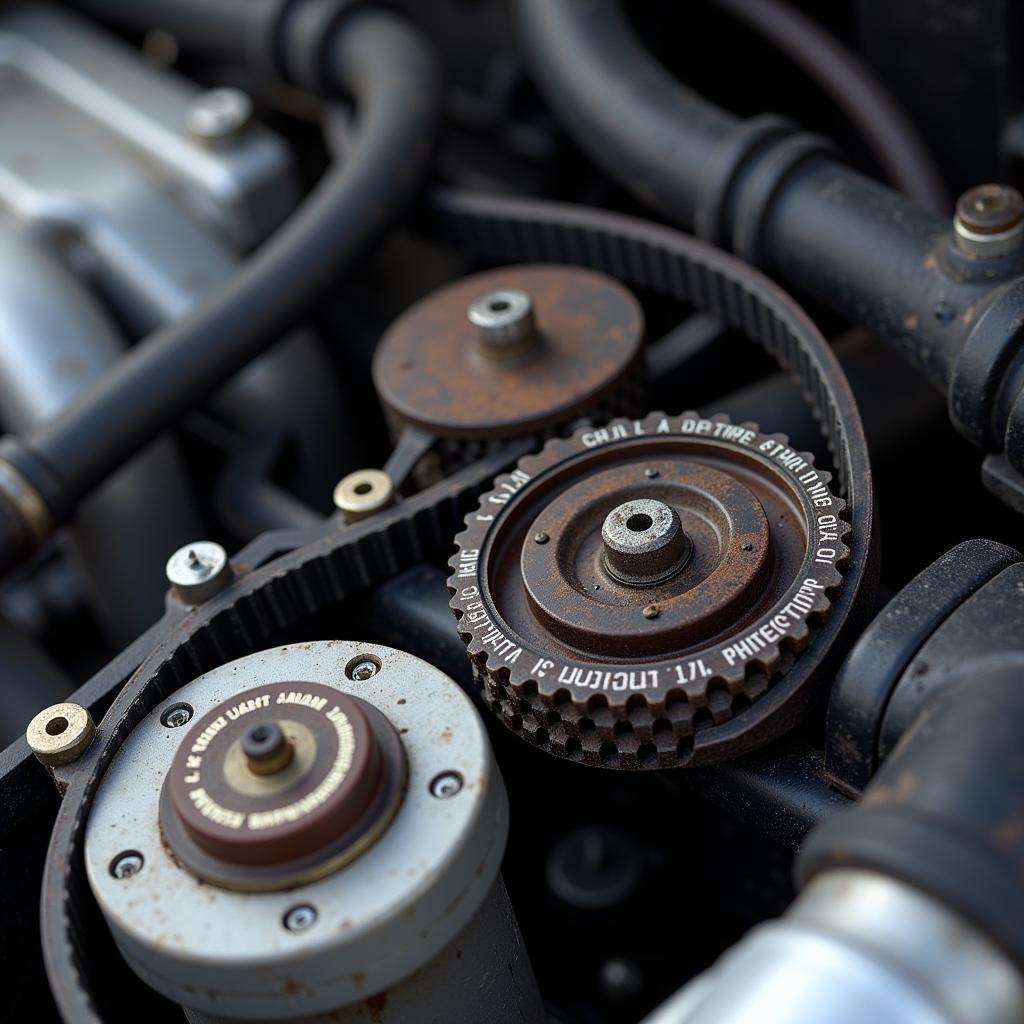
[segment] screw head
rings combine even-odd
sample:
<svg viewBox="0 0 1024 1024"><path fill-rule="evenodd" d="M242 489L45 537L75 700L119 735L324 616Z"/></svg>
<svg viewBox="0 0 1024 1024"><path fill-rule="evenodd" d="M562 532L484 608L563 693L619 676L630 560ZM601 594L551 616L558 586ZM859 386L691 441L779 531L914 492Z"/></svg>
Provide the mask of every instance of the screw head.
<svg viewBox="0 0 1024 1024"><path fill-rule="evenodd" d="M185 115L185 124L188 131L193 137L207 143L218 142L235 136L250 122L253 112L252 101L246 93L236 88L222 87L203 92L193 100Z"/></svg>
<svg viewBox="0 0 1024 1024"><path fill-rule="evenodd" d="M308 929L316 922L318 915L316 910L311 904L300 904L291 908L283 914L282 923L286 930L293 932L300 932Z"/></svg>
<svg viewBox="0 0 1024 1024"><path fill-rule="evenodd" d="M345 671L348 678L357 681L364 681L373 677L381 668L381 661L373 655L367 654L358 655L349 662Z"/></svg>
<svg viewBox="0 0 1024 1024"><path fill-rule="evenodd" d="M140 872L144 864L143 855L137 851L129 850L119 854L112 860L109 871L115 879L123 880L129 879Z"/></svg>
<svg viewBox="0 0 1024 1024"><path fill-rule="evenodd" d="M650 479L654 479L660 477L660 471L657 469L652 467L645 469L645 476Z"/></svg>
<svg viewBox="0 0 1024 1024"><path fill-rule="evenodd" d="M178 728L187 724L192 718L194 711L192 707L185 703L176 703L165 709L160 718L161 724L168 728Z"/></svg>
<svg viewBox="0 0 1024 1024"><path fill-rule="evenodd" d="M459 793L463 787L464 781L460 773L453 771L445 771L434 777L430 783L429 788L431 795L439 799L449 799Z"/></svg>
<svg viewBox="0 0 1024 1024"><path fill-rule="evenodd" d="M652 620L660 616L660 608L656 605L651 604L643 608L642 613L645 618Z"/></svg>
<svg viewBox="0 0 1024 1024"><path fill-rule="evenodd" d="M534 542L539 545L543 545L548 543L550 539L549 535L542 531L534 534Z"/></svg>
<svg viewBox="0 0 1024 1024"><path fill-rule="evenodd" d="M166 577L178 597L187 604L198 605L213 596L227 585L233 577L231 566L226 552L220 544L208 541L198 541L181 548L172 555L166 564Z"/></svg>

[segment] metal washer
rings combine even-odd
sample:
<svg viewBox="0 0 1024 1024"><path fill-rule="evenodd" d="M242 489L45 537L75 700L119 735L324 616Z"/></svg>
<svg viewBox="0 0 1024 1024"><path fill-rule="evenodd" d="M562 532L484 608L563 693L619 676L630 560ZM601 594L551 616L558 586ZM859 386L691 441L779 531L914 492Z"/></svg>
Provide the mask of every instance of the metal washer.
<svg viewBox="0 0 1024 1024"><path fill-rule="evenodd" d="M508 805L482 723L468 698L446 675L411 655L380 646L328 641L266 650L215 669L182 688L148 715L128 737L100 786L86 829L85 858L89 882L124 958L144 981L172 1000L218 1016L266 1019L313 1014L355 1003L396 983L435 957L468 924L495 883L508 831ZM187 702L198 717L235 693L284 679L318 681L360 697L385 713L402 736L409 762L409 788L393 823L368 853L337 873L287 892L239 893L202 883L174 860L159 834L157 806L161 786L184 731L161 725L160 716L170 705ZM443 772L456 772L464 781L461 791L447 800L431 795L431 782ZM127 849L143 855L143 867L129 878L115 878L110 868ZM287 930L282 921L298 904L313 906L317 921L301 931ZM346 669L366 656L380 661L380 670L368 680L348 680Z"/></svg>

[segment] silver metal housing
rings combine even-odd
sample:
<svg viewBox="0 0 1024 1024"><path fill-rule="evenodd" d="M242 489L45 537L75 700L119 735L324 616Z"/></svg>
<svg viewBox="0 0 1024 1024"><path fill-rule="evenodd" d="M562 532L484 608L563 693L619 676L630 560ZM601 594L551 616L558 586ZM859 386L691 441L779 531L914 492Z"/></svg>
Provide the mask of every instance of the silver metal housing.
<svg viewBox="0 0 1024 1024"><path fill-rule="evenodd" d="M1024 1019L1024 981L1008 958L970 925L924 894L896 880L862 870L834 870L815 878L782 920L757 927L705 974L698 977L647 1019L644 1024L903 1024L1017 1024Z"/></svg>

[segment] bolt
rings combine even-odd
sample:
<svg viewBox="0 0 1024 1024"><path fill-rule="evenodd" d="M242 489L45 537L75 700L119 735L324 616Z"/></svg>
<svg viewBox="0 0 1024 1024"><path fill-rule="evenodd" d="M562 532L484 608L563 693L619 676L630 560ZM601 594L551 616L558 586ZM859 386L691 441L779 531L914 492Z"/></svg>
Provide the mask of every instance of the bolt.
<svg viewBox="0 0 1024 1024"><path fill-rule="evenodd" d="M300 904L291 908L284 914L282 922L287 931L300 932L306 930L316 922L318 915L316 910L311 904Z"/></svg>
<svg viewBox="0 0 1024 1024"><path fill-rule="evenodd" d="M650 479L654 479L660 477L660 471L655 468L646 468L645 471L645 476Z"/></svg>
<svg viewBox="0 0 1024 1024"><path fill-rule="evenodd" d="M364 681L373 677L379 671L381 666L379 661L374 657L367 655L360 655L351 661L346 669L346 675L351 679L358 681Z"/></svg>
<svg viewBox="0 0 1024 1024"><path fill-rule="evenodd" d="M1005 255L1016 250L1024 239L1024 196L1014 188L1006 185L990 183L971 188L962 194L957 202L954 224L957 246L964 254L980 258L990 258Z"/></svg>
<svg viewBox="0 0 1024 1024"><path fill-rule="evenodd" d="M249 123L253 112L252 102L247 94L237 88L221 87L201 93L192 101L185 115L185 124L188 131L194 138L206 143L217 143L235 136Z"/></svg>
<svg viewBox="0 0 1024 1024"><path fill-rule="evenodd" d="M241 749L246 759L248 768L257 775L271 775L281 771L291 763L295 751L277 721L255 723L247 728L241 739Z"/></svg>
<svg viewBox="0 0 1024 1024"><path fill-rule="evenodd" d="M432 796L439 799L448 799L460 792L463 787L463 777L457 771L445 771L434 777L430 784L429 789Z"/></svg>
<svg viewBox="0 0 1024 1024"><path fill-rule="evenodd" d="M172 555L166 564L166 576L177 596L186 604L195 605L201 604L224 588L234 576L226 551L217 542L199 541L181 548Z"/></svg>
<svg viewBox="0 0 1024 1024"><path fill-rule="evenodd" d="M121 853L115 857L110 866L110 872L113 877L120 880L127 880L140 872L144 864L144 858L138 851L130 850Z"/></svg>
<svg viewBox="0 0 1024 1024"><path fill-rule="evenodd" d="M505 362L519 357L534 348L539 342L534 316L533 301L529 294L519 289L501 289L482 295L470 304L467 311L468 320L477 330L478 351L489 361Z"/></svg>
<svg viewBox="0 0 1024 1024"><path fill-rule="evenodd" d="M41 763L50 767L72 763L85 751L95 734L94 722L88 710L80 705L68 702L56 704L43 710L32 719L26 731L26 741L35 756Z"/></svg>
<svg viewBox="0 0 1024 1024"><path fill-rule="evenodd" d="M645 618L652 620L660 616L660 608L654 604L644 607L642 613Z"/></svg>
<svg viewBox="0 0 1024 1024"><path fill-rule="evenodd" d="M534 535L534 542L539 545L543 545L548 543L550 539L549 535L544 532L539 532Z"/></svg>
<svg viewBox="0 0 1024 1024"><path fill-rule="evenodd" d="M188 723L191 719L194 713L193 709L190 705L183 703L178 703L170 706L163 712L160 719L162 724L167 728L178 728Z"/></svg>

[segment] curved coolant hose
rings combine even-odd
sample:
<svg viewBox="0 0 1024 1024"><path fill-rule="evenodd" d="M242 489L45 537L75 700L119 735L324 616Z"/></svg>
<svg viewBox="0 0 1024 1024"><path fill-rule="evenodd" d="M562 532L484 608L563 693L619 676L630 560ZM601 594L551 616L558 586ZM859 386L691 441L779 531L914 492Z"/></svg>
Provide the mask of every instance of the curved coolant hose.
<svg viewBox="0 0 1024 1024"><path fill-rule="evenodd" d="M354 102L353 143L343 163L334 163L297 212L249 258L237 274L190 315L152 334L118 360L111 370L60 416L19 438L5 438L0 453L40 494L57 526L73 516L76 504L121 464L193 408L292 327L322 292L350 271L405 210L418 191L426 171L440 118L440 84L433 56L414 29L399 16L382 10L359 9L345 15L323 51L324 65ZM0 501L0 570L9 568L28 553L11 503Z"/></svg>
<svg viewBox="0 0 1024 1024"><path fill-rule="evenodd" d="M941 212L948 208L949 200L942 178L916 127L867 66L857 56L817 22L783 0L712 0L718 7L759 35L799 67L825 92L856 128L891 183L921 208Z"/></svg>

